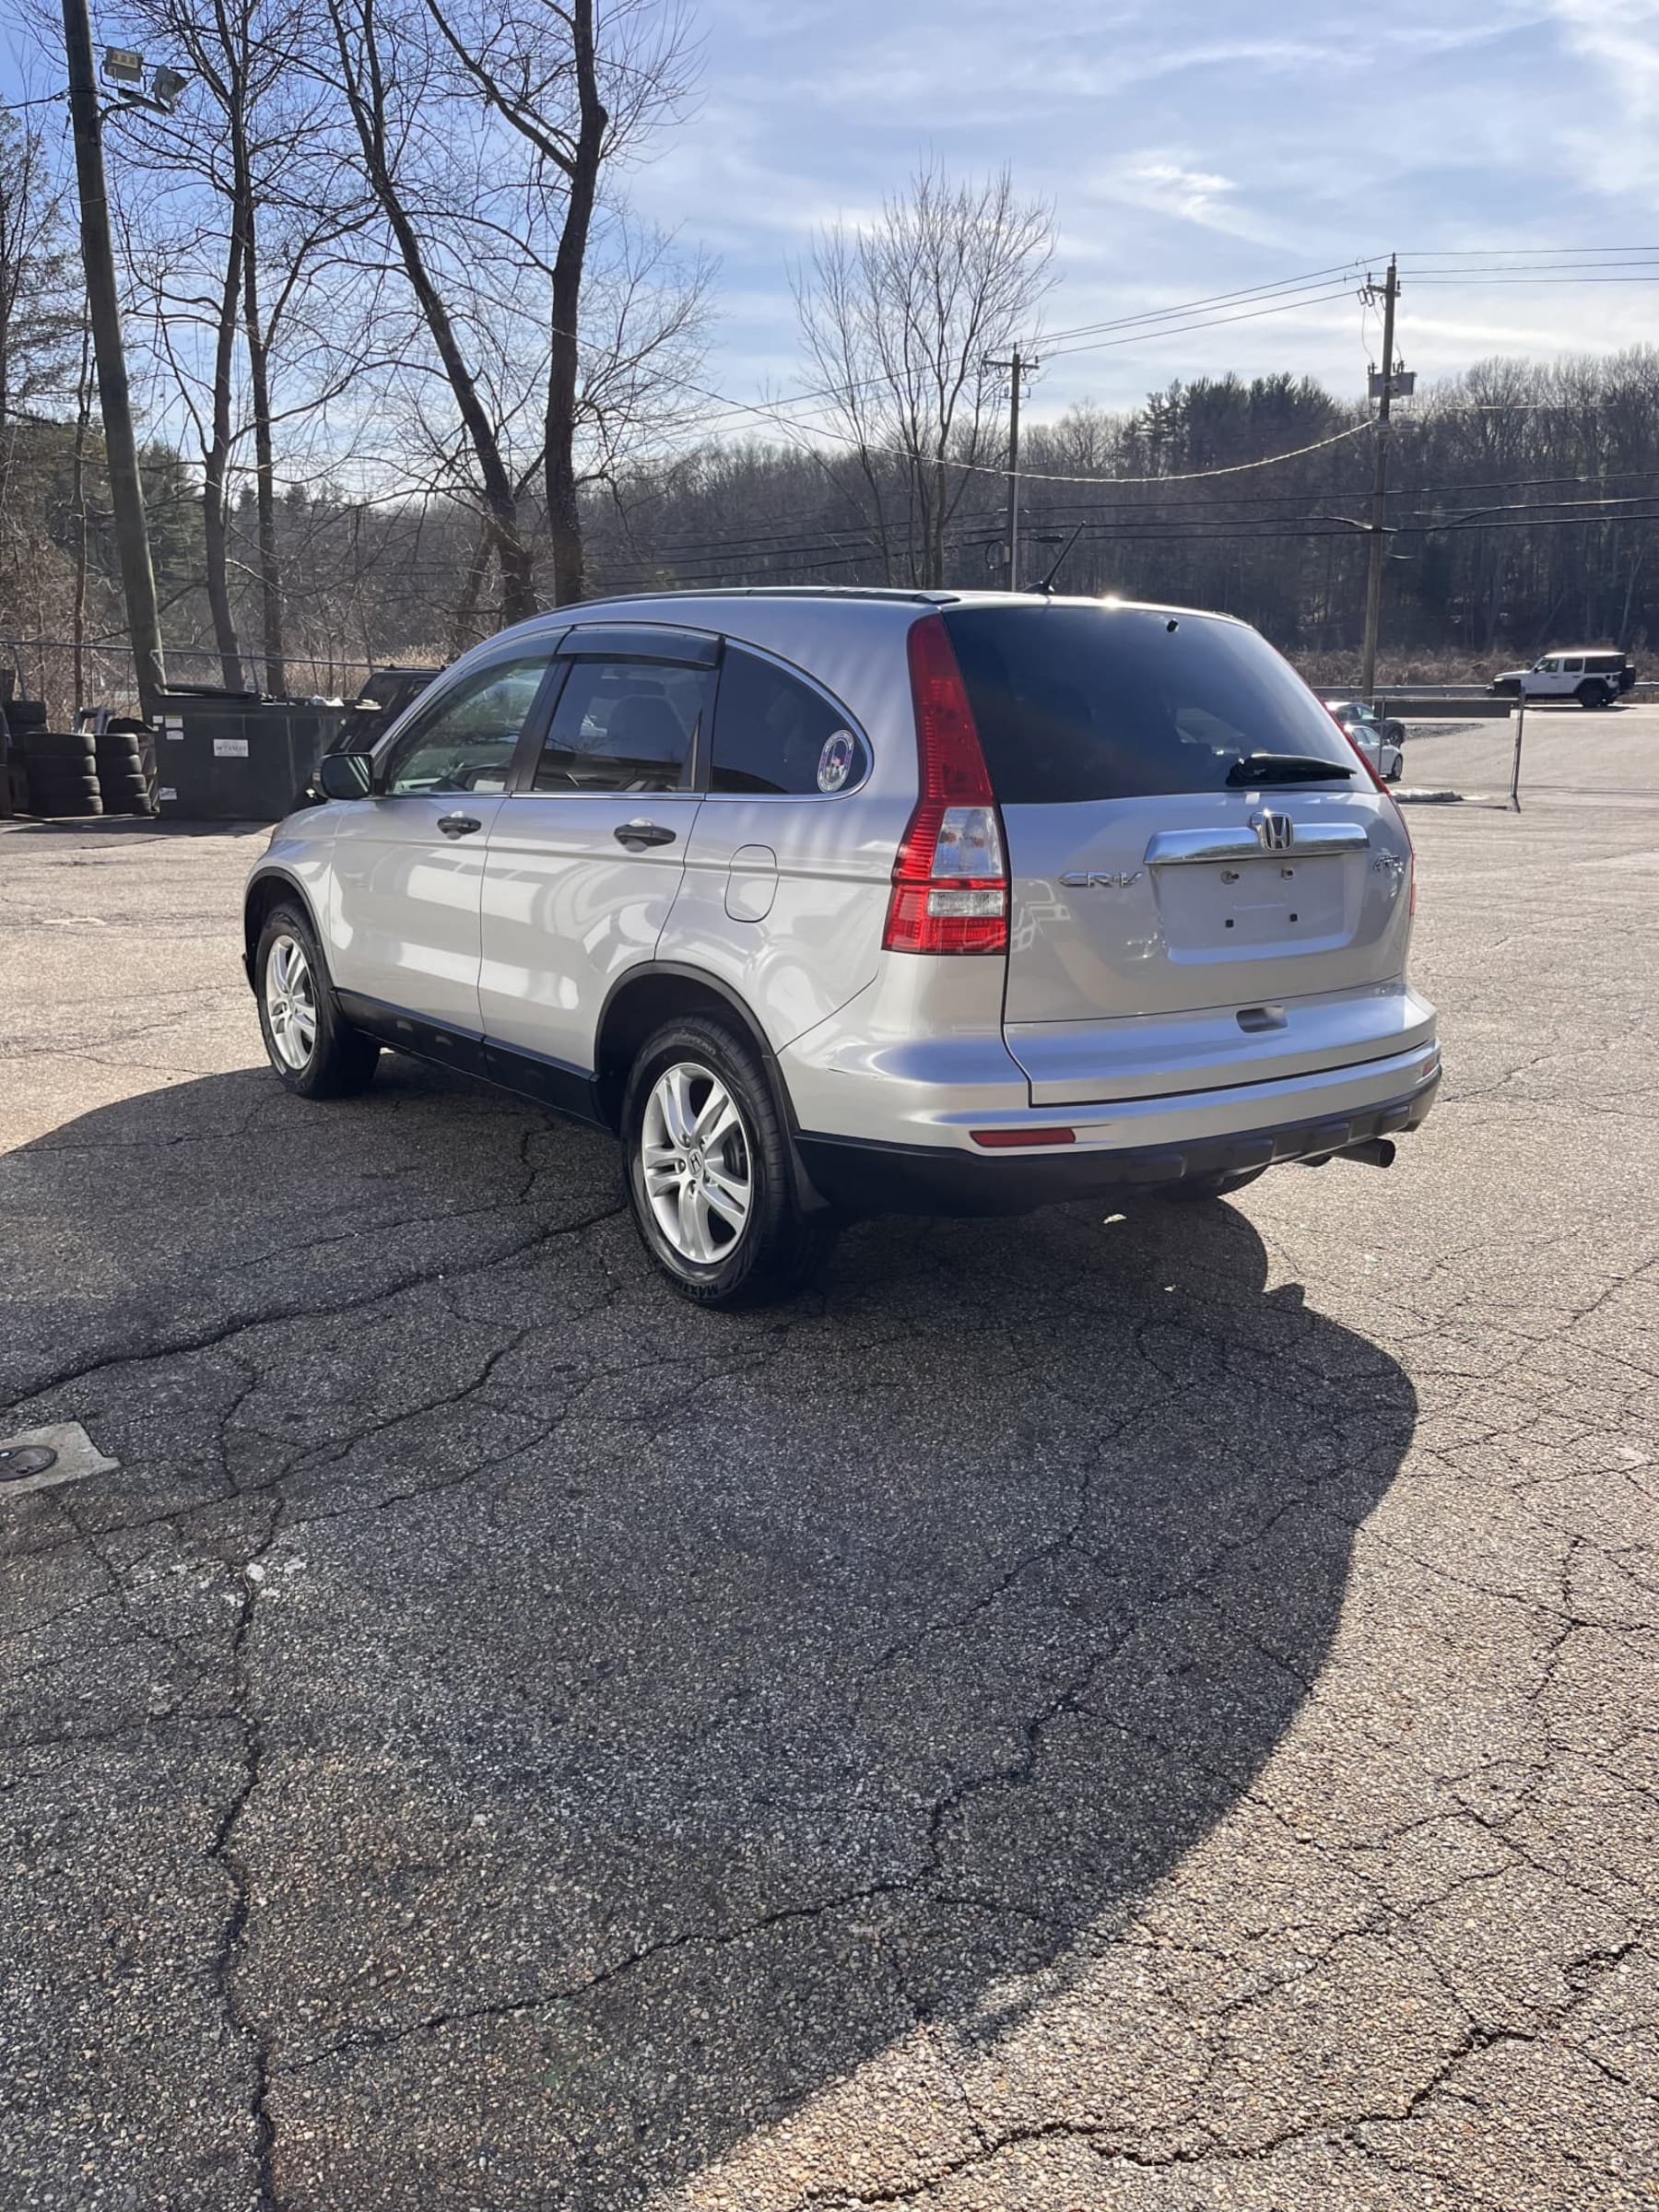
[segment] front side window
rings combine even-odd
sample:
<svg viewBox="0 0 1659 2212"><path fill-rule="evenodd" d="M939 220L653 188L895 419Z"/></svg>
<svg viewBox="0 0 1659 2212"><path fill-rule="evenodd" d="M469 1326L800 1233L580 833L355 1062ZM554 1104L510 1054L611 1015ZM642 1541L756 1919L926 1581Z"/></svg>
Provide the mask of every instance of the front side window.
<svg viewBox="0 0 1659 2212"><path fill-rule="evenodd" d="M399 739L389 761L384 788L389 795L503 791L516 745L548 670L551 655L545 650L473 672L437 700Z"/></svg>
<svg viewBox="0 0 1659 2212"><path fill-rule="evenodd" d="M697 732L706 726L714 684L714 670L652 662L594 659L572 662L533 780L535 792L591 794L673 791L688 785Z"/></svg>
<svg viewBox="0 0 1659 2212"><path fill-rule="evenodd" d="M713 737L711 791L717 794L830 795L862 782L868 770L867 747L835 704L790 674L753 653L729 646L721 677Z"/></svg>

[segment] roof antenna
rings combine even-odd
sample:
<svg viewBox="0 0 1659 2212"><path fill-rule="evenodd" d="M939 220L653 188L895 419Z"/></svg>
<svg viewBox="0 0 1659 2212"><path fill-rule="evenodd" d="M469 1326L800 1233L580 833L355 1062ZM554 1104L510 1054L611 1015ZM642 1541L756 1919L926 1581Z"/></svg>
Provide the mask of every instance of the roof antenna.
<svg viewBox="0 0 1659 2212"><path fill-rule="evenodd" d="M1052 596L1057 574L1081 534L1084 525L1080 521L1039 583L1026 588Z"/></svg>

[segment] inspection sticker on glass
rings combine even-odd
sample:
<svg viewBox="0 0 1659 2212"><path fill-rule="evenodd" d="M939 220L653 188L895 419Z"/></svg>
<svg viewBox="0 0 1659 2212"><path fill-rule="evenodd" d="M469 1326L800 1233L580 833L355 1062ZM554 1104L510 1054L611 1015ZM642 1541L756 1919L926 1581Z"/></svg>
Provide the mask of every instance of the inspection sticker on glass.
<svg viewBox="0 0 1659 2212"><path fill-rule="evenodd" d="M249 741L245 738L215 738L213 742L213 754L218 758L249 758Z"/></svg>
<svg viewBox="0 0 1659 2212"><path fill-rule="evenodd" d="M854 741L851 733L844 729L833 733L824 745L820 753L817 774L818 786L822 793L830 794L841 790L847 782L852 771L854 756Z"/></svg>

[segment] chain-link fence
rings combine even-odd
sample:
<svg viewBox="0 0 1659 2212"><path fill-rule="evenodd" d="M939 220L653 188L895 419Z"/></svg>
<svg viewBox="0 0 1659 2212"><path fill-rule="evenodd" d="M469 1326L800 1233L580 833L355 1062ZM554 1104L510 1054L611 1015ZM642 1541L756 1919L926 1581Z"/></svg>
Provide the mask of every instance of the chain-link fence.
<svg viewBox="0 0 1659 2212"><path fill-rule="evenodd" d="M121 713L137 714L138 705L132 653L126 643L0 635L0 690L10 674L13 697L46 701L50 726L67 730L81 707L108 707ZM288 658L287 697L298 700L354 699L370 669L369 662L329 655ZM208 648L167 646L168 678L174 684L218 686L222 672L219 655Z"/></svg>

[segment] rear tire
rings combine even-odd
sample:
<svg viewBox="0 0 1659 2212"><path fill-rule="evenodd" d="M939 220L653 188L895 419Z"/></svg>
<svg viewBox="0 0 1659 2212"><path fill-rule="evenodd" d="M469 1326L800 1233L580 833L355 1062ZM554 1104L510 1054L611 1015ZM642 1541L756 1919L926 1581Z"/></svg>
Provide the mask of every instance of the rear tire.
<svg viewBox="0 0 1659 2212"><path fill-rule="evenodd" d="M253 962L261 1028L271 1066L287 1089L309 1100L336 1099L359 1093L371 1084L380 1055L380 1044L343 1021L310 920L297 906L278 904L264 921Z"/></svg>
<svg viewBox="0 0 1659 2212"><path fill-rule="evenodd" d="M1265 1166L1253 1169L1191 1177L1161 1187L1159 1194L1167 1203L1191 1205L1206 1203L1225 1197L1243 1188L1266 1171Z"/></svg>
<svg viewBox="0 0 1659 2212"><path fill-rule="evenodd" d="M796 1194L790 1139L766 1075L747 1038L724 1021L700 1015L669 1021L645 1041L629 1074L621 1116L625 1182L635 1225L648 1253L677 1292L700 1306L729 1309L782 1300L798 1289L825 1265L840 1227L828 1211L803 1211Z"/></svg>
<svg viewBox="0 0 1659 2212"><path fill-rule="evenodd" d="M1577 688L1576 697L1582 708L1589 710L1606 707L1610 703L1611 694L1606 682L1600 679L1587 679Z"/></svg>

